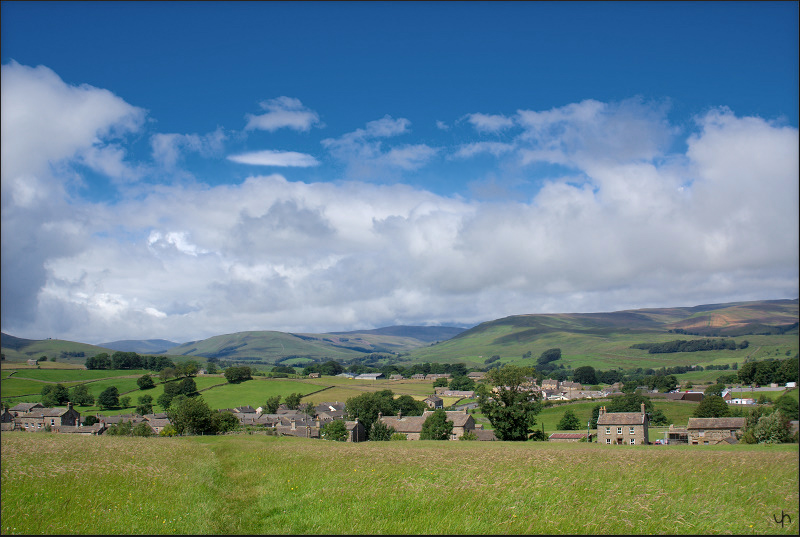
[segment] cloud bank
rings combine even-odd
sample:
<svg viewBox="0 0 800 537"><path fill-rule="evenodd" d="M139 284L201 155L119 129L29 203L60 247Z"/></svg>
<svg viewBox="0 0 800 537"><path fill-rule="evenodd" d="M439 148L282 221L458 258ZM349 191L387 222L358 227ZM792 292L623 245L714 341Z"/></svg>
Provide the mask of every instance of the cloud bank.
<svg viewBox="0 0 800 537"><path fill-rule="evenodd" d="M500 129L512 134L508 143L486 140L447 149L413 142L387 147L385 141L412 133L410 120L387 116L355 131L322 141L322 147L346 167L345 181L294 182L281 175L253 175L236 184L165 184L114 203L92 203L72 194L71 185L82 180L79 166L105 166L110 181L134 180L139 168L126 162L125 133L141 133L146 112L99 88L67 85L46 67L30 68L11 63L2 67L2 330L25 338L61 337L88 342L135 338L193 339L246 330L328 331L402 324L474 323L518 313L596 311L770 298L795 298L798 293L798 130L757 117L739 117L725 107L708 111L684 135L667 121L662 107L638 101L615 103L585 101L546 111L520 110L513 116L480 121L489 135ZM572 173L548 177L528 200L485 202L438 194L399 183L375 184L357 179L387 169L416 171L445 150L461 160L483 152L517 165L521 171L540 163L562 165ZM176 164L181 151L213 149L218 138L151 137L155 159ZM288 113L307 112L297 100L268 103L260 128L298 128L315 124ZM238 155L256 165L299 165L310 155L263 152ZM682 137L684 150L669 152L676 137Z"/></svg>

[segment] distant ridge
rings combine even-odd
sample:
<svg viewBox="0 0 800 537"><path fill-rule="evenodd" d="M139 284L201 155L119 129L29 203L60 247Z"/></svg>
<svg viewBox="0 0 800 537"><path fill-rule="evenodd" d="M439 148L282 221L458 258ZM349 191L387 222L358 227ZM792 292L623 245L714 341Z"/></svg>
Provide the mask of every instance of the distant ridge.
<svg viewBox="0 0 800 537"><path fill-rule="evenodd" d="M150 339L148 340L122 340L98 344L98 346L106 348L111 350L125 352L132 352L148 354L154 354L165 353L169 350L181 344L170 341L161 339Z"/></svg>
<svg viewBox="0 0 800 537"><path fill-rule="evenodd" d="M330 334L339 335L369 334L402 337L410 337L422 341L432 343L432 342L448 340L468 329L461 327L439 326L404 326L400 325L367 330L361 330L342 332L330 332Z"/></svg>

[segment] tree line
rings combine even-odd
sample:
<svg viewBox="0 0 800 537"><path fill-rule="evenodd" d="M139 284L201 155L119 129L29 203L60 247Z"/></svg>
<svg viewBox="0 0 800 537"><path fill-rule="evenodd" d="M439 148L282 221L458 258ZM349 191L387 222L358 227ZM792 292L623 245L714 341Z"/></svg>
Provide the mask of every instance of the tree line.
<svg viewBox="0 0 800 537"><path fill-rule="evenodd" d="M696 352L716 350L729 350L744 349L749 346L749 342L744 339L738 346L735 341L731 339L707 339L685 340L676 340L660 343L642 343L631 345L631 349L638 349L647 350L649 354L664 353L689 352Z"/></svg>
<svg viewBox="0 0 800 537"><path fill-rule="evenodd" d="M87 358L85 363L86 368L90 370L120 370L143 369L155 371L160 371L166 368L175 368L175 363L169 358L165 356L152 356L148 355L142 356L134 352L129 352L117 351L110 356L106 353L100 353L92 357Z"/></svg>

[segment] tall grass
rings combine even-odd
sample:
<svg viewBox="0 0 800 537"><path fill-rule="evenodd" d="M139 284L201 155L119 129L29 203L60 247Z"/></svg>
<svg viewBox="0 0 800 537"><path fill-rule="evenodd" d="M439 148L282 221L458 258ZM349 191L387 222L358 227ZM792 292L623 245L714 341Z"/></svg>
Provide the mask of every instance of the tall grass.
<svg viewBox="0 0 800 537"><path fill-rule="evenodd" d="M478 442L382 442L355 444L256 435L170 438L79 437L42 433L2 433L2 534L531 534L718 534L797 534L798 452L797 445L704 447L676 446L607 447L589 444ZM771 519L783 511L793 517L783 528Z"/></svg>

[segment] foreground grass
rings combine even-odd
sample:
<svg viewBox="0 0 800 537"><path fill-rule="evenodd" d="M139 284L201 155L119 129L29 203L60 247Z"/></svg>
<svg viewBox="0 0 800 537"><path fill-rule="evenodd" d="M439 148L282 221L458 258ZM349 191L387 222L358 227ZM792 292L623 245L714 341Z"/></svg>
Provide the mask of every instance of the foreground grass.
<svg viewBox="0 0 800 537"><path fill-rule="evenodd" d="M627 534L733 534L797 533L798 446L657 447L607 447L590 444L435 442L342 443L255 435L176 438L73 437L46 433L2 433L2 534ZM782 528L771 519L783 511L793 518ZM81 516L63 517L65 510Z"/></svg>

